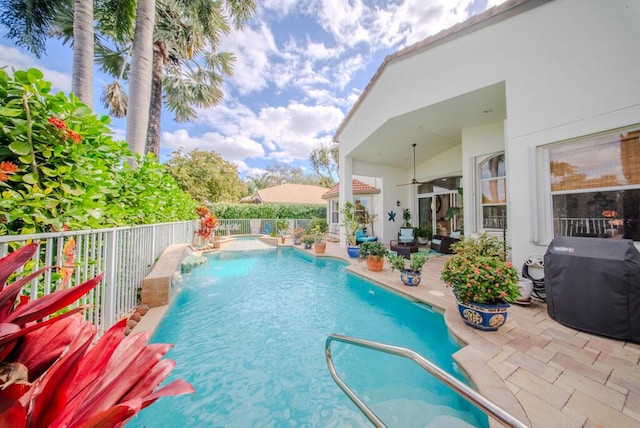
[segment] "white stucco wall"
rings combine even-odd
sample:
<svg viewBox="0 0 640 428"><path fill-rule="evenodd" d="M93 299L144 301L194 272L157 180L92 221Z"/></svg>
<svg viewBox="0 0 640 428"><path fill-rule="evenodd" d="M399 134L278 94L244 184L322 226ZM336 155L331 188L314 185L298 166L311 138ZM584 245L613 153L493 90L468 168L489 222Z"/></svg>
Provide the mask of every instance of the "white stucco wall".
<svg viewBox="0 0 640 428"><path fill-rule="evenodd" d="M464 187L470 187L468 174L472 157L492 149L490 145L498 142L484 138L492 133L504 135L508 184L510 239L514 264L521 264L527 254L543 254L550 239L546 190L534 185L542 166L531 159L536 147L634 124L640 123L640 86L638 78L640 67L640 1L616 0L556 0L545 3L533 1L527 7L539 3L543 4L509 18L389 63L339 135L341 153L348 153L391 118L499 82L505 82L507 115L505 123L497 123L492 131L483 136L483 129L464 129L460 158L455 166L433 160L417 166L417 178L426 179L452 175L461 169L465 172ZM408 173L376 167L385 179L385 187ZM469 206L470 194L465 191L465 207ZM385 224L385 240L391 231ZM393 197L388 195L389 201L385 200L385 210Z"/></svg>

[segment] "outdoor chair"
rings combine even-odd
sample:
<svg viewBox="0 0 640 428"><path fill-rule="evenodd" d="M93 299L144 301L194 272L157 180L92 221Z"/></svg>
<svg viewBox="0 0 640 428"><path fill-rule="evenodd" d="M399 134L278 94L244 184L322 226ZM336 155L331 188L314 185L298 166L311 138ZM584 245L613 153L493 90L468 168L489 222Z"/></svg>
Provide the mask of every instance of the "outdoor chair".
<svg viewBox="0 0 640 428"><path fill-rule="evenodd" d="M402 255L409 260L411 253L418 252L419 245L417 237L413 228L402 228L398 234L398 240L390 240L390 249Z"/></svg>
<svg viewBox="0 0 640 428"><path fill-rule="evenodd" d="M356 244L358 245L364 242L374 242L378 240L378 238L374 236L366 236L363 230L361 229L360 229L356 231Z"/></svg>

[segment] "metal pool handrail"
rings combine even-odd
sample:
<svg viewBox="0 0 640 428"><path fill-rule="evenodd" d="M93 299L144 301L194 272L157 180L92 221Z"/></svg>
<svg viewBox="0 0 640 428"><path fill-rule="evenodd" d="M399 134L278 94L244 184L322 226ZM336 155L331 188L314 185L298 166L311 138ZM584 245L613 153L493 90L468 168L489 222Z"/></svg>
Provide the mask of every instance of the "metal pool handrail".
<svg viewBox="0 0 640 428"><path fill-rule="evenodd" d="M494 403L417 353L409 349L381 343L335 334L331 334L327 339L325 345L325 353L329 372L334 380L351 400L376 427L385 427L384 423L374 413L357 395L354 391L349 388L336 372L331 356L331 343L333 340L410 359L432 375L437 379L451 388L458 394L487 414L491 415L505 426L521 428L527 428L527 426Z"/></svg>

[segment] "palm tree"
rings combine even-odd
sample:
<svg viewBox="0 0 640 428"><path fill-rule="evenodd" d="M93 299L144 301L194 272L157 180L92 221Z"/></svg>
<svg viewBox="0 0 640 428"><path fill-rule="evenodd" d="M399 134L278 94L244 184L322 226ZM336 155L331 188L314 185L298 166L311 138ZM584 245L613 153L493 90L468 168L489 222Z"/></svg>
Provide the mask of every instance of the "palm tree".
<svg viewBox="0 0 640 428"><path fill-rule="evenodd" d="M190 1L184 0L165 0L157 3L155 32L153 46L151 101L148 110L150 115L147 133L146 150L140 150L141 143L137 140L135 153L152 152L159 156L160 129L163 93L169 110L173 112L177 121L182 122L193 120L196 116L194 107L210 107L221 101L223 95L220 89L224 76L231 76L234 57L229 53L216 53L215 48L219 42L220 36L231 31L224 13L225 5L234 21L236 28L240 28L257 6L253 0L214 2L207 0ZM122 115L127 108L126 96L118 80L113 84L108 86L103 96L103 101L114 116ZM110 59L120 54L120 70L112 69L112 74L119 79L126 75L126 48L119 51L100 52L98 57ZM135 78L129 75L129 86L133 91ZM128 141L131 145L133 140L128 137ZM131 111L127 121L129 126Z"/></svg>
<svg viewBox="0 0 640 428"><path fill-rule="evenodd" d="M153 34L155 19L155 0L138 0L136 11L136 23L132 51L129 98L127 116L126 137L130 150L135 154L144 155L145 147L145 139L149 118L149 109L151 94L151 82L153 51Z"/></svg>
<svg viewBox="0 0 640 428"><path fill-rule="evenodd" d="M73 5L74 25L73 29L74 39L73 50L74 48L72 76L72 92L76 94L88 107L93 108L93 67L94 45L93 14L93 0L74 0Z"/></svg>
<svg viewBox="0 0 640 428"><path fill-rule="evenodd" d="M73 8L73 32L75 41L73 45L74 57L72 80L72 91L83 102L92 108L93 101L93 0L62 0L0 0L0 23L8 28L7 37L15 43L18 47L27 49L39 58L46 52L46 40L52 30L59 15Z"/></svg>

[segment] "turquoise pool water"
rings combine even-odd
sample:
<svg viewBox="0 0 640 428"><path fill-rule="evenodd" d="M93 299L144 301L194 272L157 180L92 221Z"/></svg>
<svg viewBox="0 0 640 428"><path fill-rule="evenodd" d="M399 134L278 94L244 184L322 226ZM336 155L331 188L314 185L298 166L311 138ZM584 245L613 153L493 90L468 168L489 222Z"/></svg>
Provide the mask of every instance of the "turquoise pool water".
<svg viewBox="0 0 640 428"><path fill-rule="evenodd" d="M222 253L209 257L209 263L195 270L167 312L152 341L176 344L167 356L178 362L170 378L183 378L195 385L196 395L163 398L139 414L126 427L359 427L371 425L329 376L324 355L324 345L328 334L337 333L410 348L430 359L448 372L457 374L451 354L459 348L449 336L442 317L426 306L411 302L346 272L344 261L320 259L290 248L265 251ZM409 360L334 342L332 356L338 372L389 427L488 427L486 417Z"/></svg>

